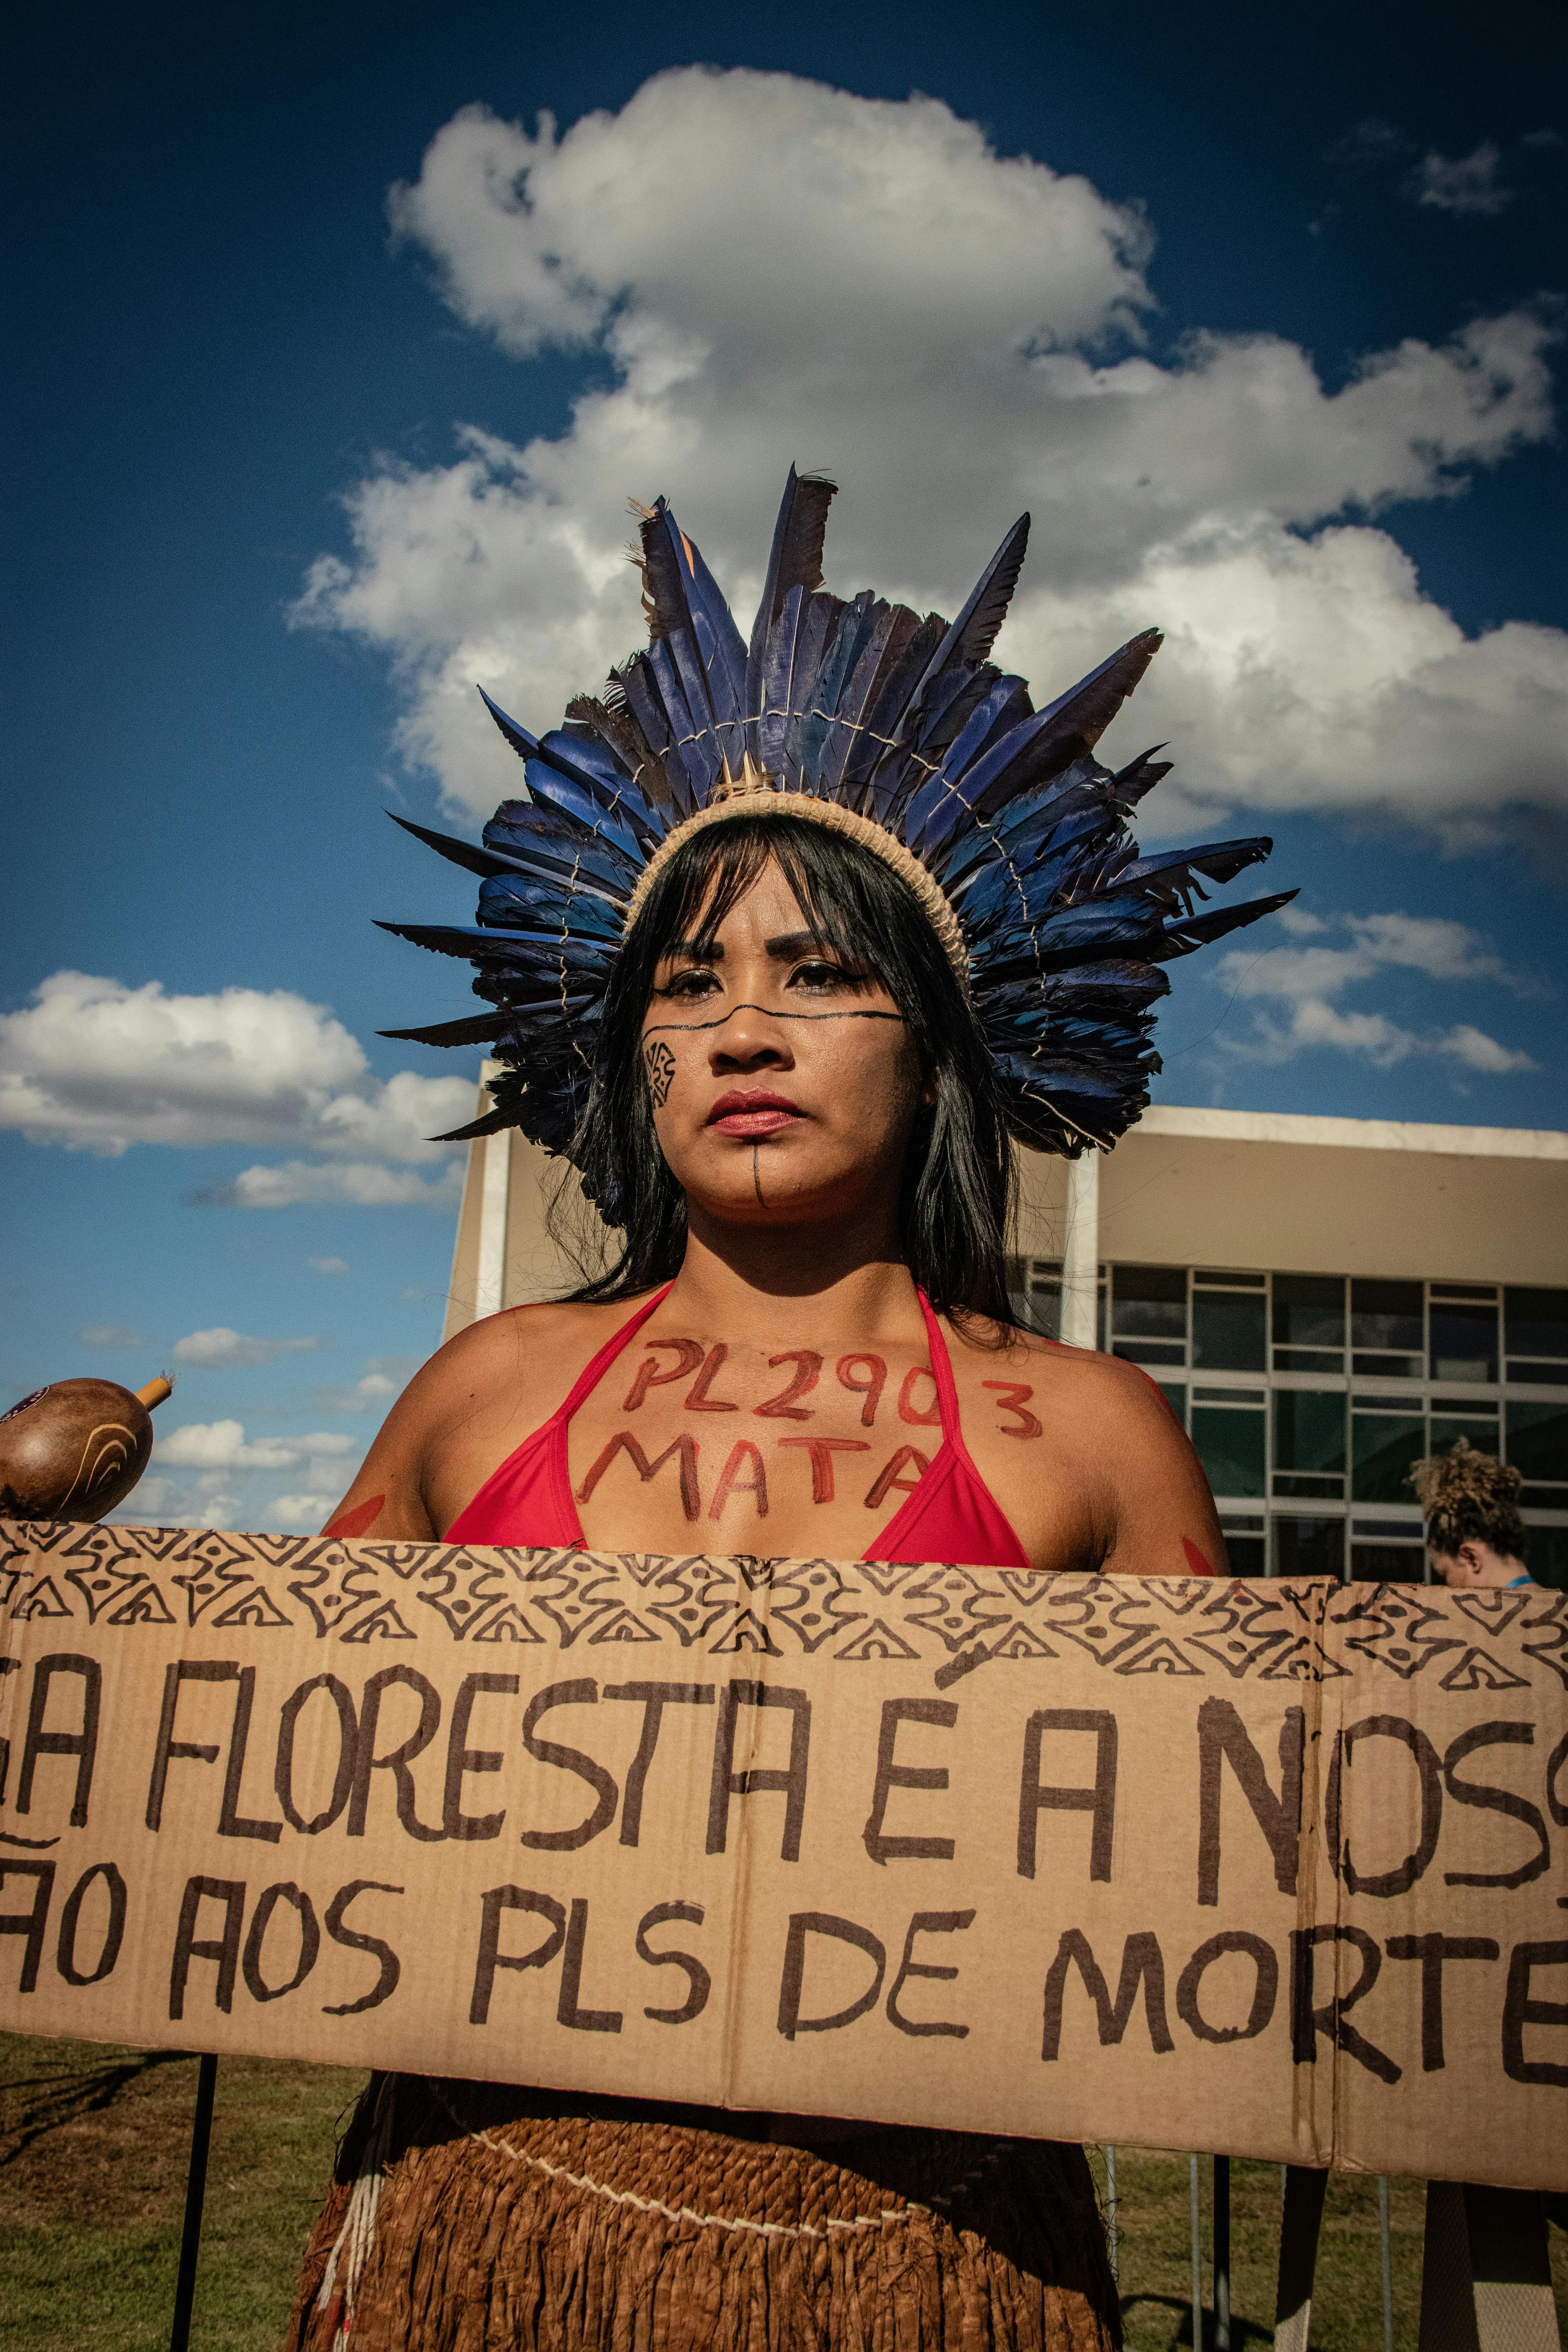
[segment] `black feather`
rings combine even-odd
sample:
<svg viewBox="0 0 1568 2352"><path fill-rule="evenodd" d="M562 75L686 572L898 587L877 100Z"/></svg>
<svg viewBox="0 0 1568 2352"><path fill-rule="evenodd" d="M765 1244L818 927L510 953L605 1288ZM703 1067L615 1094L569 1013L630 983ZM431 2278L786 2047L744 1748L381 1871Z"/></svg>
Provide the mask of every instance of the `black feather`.
<svg viewBox="0 0 1568 2352"><path fill-rule="evenodd" d="M499 1008L487 1014L479 1014L421 1027L385 1030L376 1033L385 1038L443 1047L469 1046L489 1044L504 1032L510 1016L506 1011Z"/></svg>

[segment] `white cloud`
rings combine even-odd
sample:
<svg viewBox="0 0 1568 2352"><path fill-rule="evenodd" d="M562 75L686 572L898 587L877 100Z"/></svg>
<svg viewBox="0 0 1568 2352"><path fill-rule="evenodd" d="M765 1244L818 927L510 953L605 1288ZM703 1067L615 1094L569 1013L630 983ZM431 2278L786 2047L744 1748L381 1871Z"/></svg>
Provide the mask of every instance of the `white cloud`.
<svg viewBox="0 0 1568 2352"><path fill-rule="evenodd" d="M433 1164L450 1159L452 1148L427 1139L473 1115L473 1081L400 1073L383 1083L371 1078L358 1041L325 1010L289 992L231 988L208 995L172 995L156 981L134 989L114 980L63 970L41 982L24 1009L0 1017L0 1128L19 1130L30 1139L116 1157L138 1142L193 1148L239 1142L290 1146L353 1158L348 1170L319 1169L320 1190L294 1196L352 1201L424 1198L426 1186L368 1163Z"/></svg>
<svg viewBox="0 0 1568 2352"><path fill-rule="evenodd" d="M329 1512L345 1489L347 1481L330 1491L278 1495L268 1507L266 1515L269 1527L287 1531L315 1531L323 1524Z"/></svg>
<svg viewBox="0 0 1568 2352"><path fill-rule="evenodd" d="M1531 1057L1521 1050L1510 1050L1468 1024L1457 1024L1447 1035L1436 1042L1434 1051L1454 1059L1470 1070L1493 1075L1529 1070L1538 1066Z"/></svg>
<svg viewBox="0 0 1568 2352"><path fill-rule="evenodd" d="M114 1322L82 1326L77 1332L78 1342L87 1348L103 1350L141 1349L151 1344L145 1334Z"/></svg>
<svg viewBox="0 0 1568 2352"><path fill-rule="evenodd" d="M214 1471L238 1469L289 1469L305 1461L346 1456L353 1449L353 1440L338 1433L318 1433L287 1439L246 1441L243 1423L236 1420L221 1420L209 1424L187 1423L157 1440L156 1452L160 1466Z"/></svg>
<svg viewBox="0 0 1568 2352"><path fill-rule="evenodd" d="M1239 802L1255 813L1379 811L1434 831L1451 850L1495 840L1509 811L1528 805L1568 814L1568 633L1512 621L1473 639L1419 591L1415 567L1386 534L1363 525L1340 525L1307 539L1267 527L1193 533L1180 544L1152 548L1131 584L1040 598L1041 616L1070 674L1154 615L1167 625L1167 642L1119 729L1139 728L1139 744L1168 737L1178 752L1186 808L1158 793L1145 805L1153 828L1215 818Z"/></svg>
<svg viewBox="0 0 1568 2352"><path fill-rule="evenodd" d="M139 1481L132 1496L114 1515L115 1519L140 1523L167 1514L166 1524L184 1524L183 1515L191 1499L191 1489L183 1483L148 1472Z"/></svg>
<svg viewBox="0 0 1568 2352"><path fill-rule="evenodd" d="M324 1275L336 1275L346 1274L350 1269L348 1262L338 1256L310 1256L306 1262L311 1269Z"/></svg>
<svg viewBox="0 0 1568 2352"><path fill-rule="evenodd" d="M216 1327L191 1333L175 1343L174 1353L175 1360L209 1370L246 1368L268 1364L285 1355L318 1351L321 1343L318 1338L265 1339L243 1335L228 1327Z"/></svg>
<svg viewBox="0 0 1568 2352"><path fill-rule="evenodd" d="M1413 142L1407 134L1385 117L1374 115L1359 120L1324 150L1324 158L1342 177L1352 178L1402 158L1412 152Z"/></svg>
<svg viewBox="0 0 1568 2352"><path fill-rule="evenodd" d="M342 1413L384 1412L416 1367L417 1360L410 1357L372 1359L363 1375L356 1382L312 1387L310 1392L310 1404L324 1411Z"/></svg>
<svg viewBox="0 0 1568 2352"><path fill-rule="evenodd" d="M1150 242L1141 213L1026 158L1003 158L936 100L870 101L787 76L684 68L655 77L619 111L528 131L468 108L437 135L416 185L394 192L395 226L434 258L454 311L521 358L548 349L602 353L609 376L579 397L567 432L521 447L468 427L451 466L381 465L348 499L352 559L320 558L294 614L299 623L346 630L389 655L407 693L401 748L435 770L454 805L488 813L515 777L472 688L479 680L527 721L543 726L640 636L637 581L624 562L624 493L668 492L745 618L756 595L777 488L791 459L839 472L829 577L952 610L1017 510L1034 511L1037 552L1002 643L1005 657L1054 693L1135 629L1161 624L1171 640L1116 738L1126 752L1171 734L1188 783L1172 818L1243 800L1264 807L1389 809L1458 843L1491 836L1510 807L1568 807L1568 636L1521 622L1471 638L1426 598L1395 543L1363 519L1394 499L1438 497L1552 428L1544 321L1525 310L1369 357L1331 393L1300 347L1272 334L1198 334L1161 362L1137 350Z"/></svg>
<svg viewBox="0 0 1568 2352"><path fill-rule="evenodd" d="M1325 919L1288 908L1279 919L1298 939L1344 933L1352 943L1342 948L1321 944L1230 950L1219 960L1210 977L1232 996L1261 1004L1249 1033L1227 1042L1227 1050L1246 1058L1279 1064L1311 1048L1329 1047L1362 1056L1384 1068L1417 1055L1438 1056L1473 1073L1496 1076L1536 1068L1529 1052L1504 1045L1468 1023L1419 1032L1403 1026L1382 1013L1343 1009L1333 1000L1383 971L1403 969L1443 983L1492 982L1530 997L1550 993L1530 979L1510 972L1479 934L1457 921L1392 913Z"/></svg>
<svg viewBox="0 0 1568 2352"><path fill-rule="evenodd" d="M235 1177L196 1188L188 1198L196 1205L248 1208L282 1208L309 1202L371 1206L420 1205L447 1210L460 1199L463 1181L462 1162L454 1162L438 1177L427 1182L412 1170L396 1171L369 1162L310 1163L293 1160L278 1165L253 1165ZM471 1112L474 1089L464 1083L464 1105ZM437 1080L421 1083L442 1087L451 1082Z"/></svg>
<svg viewBox="0 0 1568 2352"><path fill-rule="evenodd" d="M1504 984L1519 995L1535 997L1546 992L1531 978L1510 972L1479 935L1458 921L1394 913L1334 919L1332 923L1289 908L1280 917L1285 928L1298 936L1319 936L1333 929L1348 933L1353 944L1343 949L1322 946L1232 950L1221 960L1215 975L1221 984L1245 995L1296 998L1333 996L1384 967L1412 969L1436 981L1487 980Z"/></svg>
<svg viewBox="0 0 1568 2352"><path fill-rule="evenodd" d="M1513 200L1513 193L1497 184L1502 154L1494 141L1483 141L1466 157L1450 159L1437 152L1429 152L1411 173L1408 191L1417 204L1462 216L1489 217L1501 214Z"/></svg>

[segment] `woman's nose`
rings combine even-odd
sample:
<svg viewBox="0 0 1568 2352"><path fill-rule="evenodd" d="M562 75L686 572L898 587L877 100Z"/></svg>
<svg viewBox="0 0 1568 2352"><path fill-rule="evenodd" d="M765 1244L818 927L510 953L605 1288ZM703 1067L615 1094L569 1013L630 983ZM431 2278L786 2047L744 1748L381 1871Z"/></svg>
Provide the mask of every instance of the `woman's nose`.
<svg viewBox="0 0 1568 2352"><path fill-rule="evenodd" d="M787 1067L794 1063L784 1024L757 1006L739 1005L710 1034L710 1063L716 1071L749 1070L764 1067Z"/></svg>

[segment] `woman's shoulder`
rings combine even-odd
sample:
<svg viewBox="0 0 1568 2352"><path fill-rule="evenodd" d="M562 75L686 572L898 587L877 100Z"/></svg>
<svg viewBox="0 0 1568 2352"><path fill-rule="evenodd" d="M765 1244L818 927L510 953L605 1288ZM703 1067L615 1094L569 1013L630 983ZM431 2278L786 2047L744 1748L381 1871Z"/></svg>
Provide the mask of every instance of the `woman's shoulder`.
<svg viewBox="0 0 1568 2352"><path fill-rule="evenodd" d="M1078 1404L1087 1412L1141 1419L1149 1412L1164 1413L1168 1411L1159 1387L1142 1369L1110 1354L1058 1341L1023 1327L980 1316L943 1321L955 1373L961 1382L1025 1380L1051 1393L1058 1404Z"/></svg>
<svg viewBox="0 0 1568 2352"><path fill-rule="evenodd" d="M534 1402L552 1412L578 1373L637 1310L640 1298L617 1298L610 1303L562 1298L486 1315L452 1336L413 1379L404 1395L417 1393L425 1413L465 1412L485 1397L505 1397L526 1412Z"/></svg>
<svg viewBox="0 0 1568 2352"><path fill-rule="evenodd" d="M523 1304L479 1319L456 1334L429 1360L418 1378L429 1387L462 1391L502 1378L511 1384L537 1377L558 1383L563 1366L582 1367L625 1326L650 1293L606 1303L569 1300Z"/></svg>

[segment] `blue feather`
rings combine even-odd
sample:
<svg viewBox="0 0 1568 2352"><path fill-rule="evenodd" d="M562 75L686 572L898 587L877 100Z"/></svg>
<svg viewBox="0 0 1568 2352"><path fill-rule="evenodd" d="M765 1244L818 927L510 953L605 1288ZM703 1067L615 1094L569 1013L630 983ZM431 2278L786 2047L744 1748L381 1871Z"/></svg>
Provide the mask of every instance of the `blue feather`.
<svg viewBox="0 0 1568 2352"><path fill-rule="evenodd" d="M868 595L842 607L816 676L801 698L806 714L800 723L795 755L803 771L815 779L818 792L827 791L831 774L841 771L853 738L843 725L842 698L875 626Z"/></svg>
<svg viewBox="0 0 1568 2352"><path fill-rule="evenodd" d="M836 487L822 477L799 478L792 464L777 516L763 595L753 625L746 662L743 691L749 745L754 762L772 772L765 752L761 716L773 700L768 677L776 667L773 648L786 599L794 590L808 594L822 585L822 558L827 510Z"/></svg>
<svg viewBox="0 0 1568 2352"><path fill-rule="evenodd" d="M1031 521L1026 513L1014 525L983 572L955 621L950 625L910 699L908 713L910 722L917 720L933 686L949 668L984 663L1005 614L1021 569Z"/></svg>
<svg viewBox="0 0 1568 2352"><path fill-rule="evenodd" d="M691 816L699 804L691 776L688 772L683 751L676 745L676 732L665 705L650 649L633 656L616 674L646 740L661 762L670 787L673 804L680 820Z"/></svg>
<svg viewBox="0 0 1568 2352"><path fill-rule="evenodd" d="M806 597L795 641L795 658L790 685L790 714L784 730L783 778L792 786L812 781L809 772L803 770L799 749L801 731L813 705L813 693L826 642L843 607L840 601L818 591Z"/></svg>
<svg viewBox="0 0 1568 2352"><path fill-rule="evenodd" d="M605 808L592 789L543 759L528 761L524 772L530 792L580 824L585 833L609 846L620 848L640 863L645 861L635 830L623 814Z"/></svg>
<svg viewBox="0 0 1568 2352"><path fill-rule="evenodd" d="M1160 944L1150 952L1164 961L1189 953L1290 903L1299 893L1294 889L1236 907L1224 908L1166 926L1160 936Z"/></svg>
<svg viewBox="0 0 1568 2352"><path fill-rule="evenodd" d="M545 930L557 940L564 929L572 928L618 945L624 928L624 907L618 908L585 886L574 891L554 882L545 883L511 875L486 879L480 888L478 918L482 926L503 929L518 927Z"/></svg>

